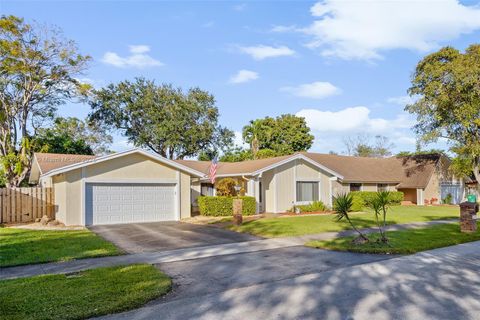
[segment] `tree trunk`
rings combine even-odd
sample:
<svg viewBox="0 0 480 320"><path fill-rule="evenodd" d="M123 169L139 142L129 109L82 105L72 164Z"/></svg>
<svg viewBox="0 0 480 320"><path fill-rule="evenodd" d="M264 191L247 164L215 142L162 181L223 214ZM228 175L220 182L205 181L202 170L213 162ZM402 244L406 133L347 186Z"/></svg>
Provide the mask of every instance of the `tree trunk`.
<svg viewBox="0 0 480 320"><path fill-rule="evenodd" d="M368 241L368 239L360 230L355 227L351 220L347 217L347 219L351 226L359 235L359 237L363 239Z"/></svg>
<svg viewBox="0 0 480 320"><path fill-rule="evenodd" d="M473 171L473 173L477 182L477 184L480 183L480 163L476 163L474 166Z"/></svg>

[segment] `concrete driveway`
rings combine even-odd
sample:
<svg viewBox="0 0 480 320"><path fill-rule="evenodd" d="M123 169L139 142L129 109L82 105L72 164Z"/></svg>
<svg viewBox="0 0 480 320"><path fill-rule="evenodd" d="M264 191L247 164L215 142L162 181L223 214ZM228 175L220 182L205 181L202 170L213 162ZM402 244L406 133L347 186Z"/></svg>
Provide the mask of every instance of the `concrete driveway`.
<svg viewBox="0 0 480 320"><path fill-rule="evenodd" d="M200 225L178 222L156 222L154 223L142 223L113 225L91 226L89 229L117 246L128 253L155 252L184 248L241 242L262 239L260 238L246 234L238 233L211 226Z"/></svg>

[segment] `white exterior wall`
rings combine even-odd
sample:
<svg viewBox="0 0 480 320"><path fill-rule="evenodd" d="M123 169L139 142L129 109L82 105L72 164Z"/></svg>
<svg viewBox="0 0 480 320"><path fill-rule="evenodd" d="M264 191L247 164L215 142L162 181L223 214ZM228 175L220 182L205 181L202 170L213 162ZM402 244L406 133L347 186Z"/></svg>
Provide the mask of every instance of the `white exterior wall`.
<svg viewBox="0 0 480 320"><path fill-rule="evenodd" d="M276 198L275 181L275 177L274 170L269 170L271 171L263 172L261 180L262 180L262 184L264 191L264 200L263 198L264 206L264 211L273 213L276 212L276 203L275 205Z"/></svg>
<svg viewBox="0 0 480 320"><path fill-rule="evenodd" d="M273 212L284 212L292 208L294 204L295 198L295 181L294 183L295 175L295 163L296 162L292 161L274 169L275 174L276 196L276 210Z"/></svg>
<svg viewBox="0 0 480 320"><path fill-rule="evenodd" d="M277 167L262 174L262 179L265 190L265 211L275 213L284 212L291 209L296 202L296 181L315 181L319 183L319 200L329 206L331 202L331 183L330 179L332 175L320 169L301 159L297 159Z"/></svg>
<svg viewBox="0 0 480 320"><path fill-rule="evenodd" d="M85 184L91 182L127 182L175 183L178 203L176 204L181 218L191 217L191 190L190 175L151 159L143 155L136 153L127 155L70 171L53 177L53 186L55 190L55 204L57 209L56 218L67 225L85 225Z"/></svg>

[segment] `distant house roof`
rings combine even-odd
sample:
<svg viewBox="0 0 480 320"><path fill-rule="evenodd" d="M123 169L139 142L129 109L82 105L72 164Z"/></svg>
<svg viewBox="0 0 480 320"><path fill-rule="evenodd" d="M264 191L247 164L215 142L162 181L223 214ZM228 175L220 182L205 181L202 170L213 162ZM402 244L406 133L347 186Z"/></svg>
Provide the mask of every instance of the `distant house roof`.
<svg viewBox="0 0 480 320"><path fill-rule="evenodd" d="M401 157L378 158L360 157L345 156L325 154L309 153L305 153L306 156L343 175L343 181L348 182L379 183L398 183L398 188L423 188L427 185L441 156L437 154L409 156Z"/></svg>
<svg viewBox="0 0 480 320"><path fill-rule="evenodd" d="M399 167L400 182L397 186L397 188L423 188L427 186L439 163L442 158L449 159L439 154L429 154L423 155L400 157L395 158Z"/></svg>

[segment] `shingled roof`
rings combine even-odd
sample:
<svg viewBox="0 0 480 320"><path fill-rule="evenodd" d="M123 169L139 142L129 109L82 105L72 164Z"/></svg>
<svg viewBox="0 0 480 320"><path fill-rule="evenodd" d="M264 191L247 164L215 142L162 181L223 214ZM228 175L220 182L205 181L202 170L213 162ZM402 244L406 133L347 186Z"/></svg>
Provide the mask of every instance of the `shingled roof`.
<svg viewBox="0 0 480 320"><path fill-rule="evenodd" d="M342 177L342 181L346 182L371 183L397 183L397 188L422 188L426 187L442 155L422 155L402 157L376 158L346 156L326 154L302 152L301 155L322 167L327 168ZM271 158L238 162L218 162L217 175L222 176L248 175L270 167L278 163L286 161L290 158L298 158L298 154ZM45 174L53 170L93 159L97 156L86 155L40 153L35 153L34 161L37 165L35 170L32 166L32 171L39 169L35 176ZM180 160L174 160L180 165L208 175L210 161Z"/></svg>
<svg viewBox="0 0 480 320"><path fill-rule="evenodd" d="M422 155L399 157L380 158L358 157L311 153L303 153L309 158L343 175L343 181L348 182L379 183L398 183L398 188L422 188L427 185L441 156L437 154Z"/></svg>
<svg viewBox="0 0 480 320"><path fill-rule="evenodd" d="M34 160L38 165L39 171L40 169L40 174L45 174L52 170L89 160L96 158L96 156L90 155L66 154L44 153L35 153Z"/></svg>
<svg viewBox="0 0 480 320"><path fill-rule="evenodd" d="M254 160L249 160L238 162L219 162L217 168L217 175L234 175L249 174L267 167L274 164L292 157L292 155L286 155L288 156L283 156L264 159ZM211 163L210 161L182 160L175 160L175 162L182 164L196 170L204 173L208 176L209 167Z"/></svg>
<svg viewBox="0 0 480 320"><path fill-rule="evenodd" d="M397 188L424 188L428 183L441 156L439 155L423 155L403 157L375 158L346 156L326 154L302 152L302 155L327 168L343 176L342 181L346 182L371 183L393 183L398 184ZM295 155L284 156L257 160L251 160L239 162L218 162L217 175L237 175L253 173L260 170L295 156ZM209 166L211 162L207 161L183 160L175 160L177 162L202 172L208 175Z"/></svg>

